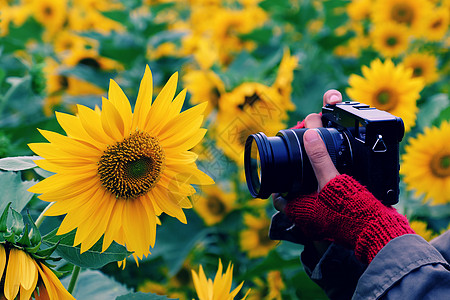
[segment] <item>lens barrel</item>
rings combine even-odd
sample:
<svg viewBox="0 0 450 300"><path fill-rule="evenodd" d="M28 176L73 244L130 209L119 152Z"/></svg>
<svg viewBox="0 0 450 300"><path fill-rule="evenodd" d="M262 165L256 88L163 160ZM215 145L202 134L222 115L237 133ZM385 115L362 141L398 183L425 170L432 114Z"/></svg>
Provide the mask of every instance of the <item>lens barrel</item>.
<svg viewBox="0 0 450 300"><path fill-rule="evenodd" d="M308 129L289 129L279 131L276 136L268 137L262 132L250 135L245 142L244 162L246 179L249 190L252 196L256 198L267 198L273 193L280 193L286 198L294 197L303 194L309 194L317 190L317 182L311 165L306 153L303 142L303 134ZM347 169L351 164L351 148L344 133L334 128L316 128L320 135L324 141L333 163L338 167L343 166ZM350 174L349 170L345 170L345 173Z"/></svg>

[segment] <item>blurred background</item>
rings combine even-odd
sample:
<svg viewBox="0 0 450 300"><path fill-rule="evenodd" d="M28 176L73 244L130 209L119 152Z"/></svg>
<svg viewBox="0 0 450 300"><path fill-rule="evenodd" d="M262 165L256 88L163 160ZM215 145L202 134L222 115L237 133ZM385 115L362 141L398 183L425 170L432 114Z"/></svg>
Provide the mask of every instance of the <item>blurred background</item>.
<svg viewBox="0 0 450 300"><path fill-rule="evenodd" d="M102 96L106 97L110 77L115 79L133 104L147 63L152 71L156 93L174 72L179 72L179 89L188 88L188 100L185 108L208 100L207 116L204 126L209 130L202 144L193 150L199 154L198 166L216 180L216 185L200 189L192 200L194 208L186 212L188 224L184 225L173 218L162 216L163 225L158 228L156 245L151 255L137 266L131 260L123 271L114 262L96 270L82 271L75 297L79 299L107 299L133 291L150 292L175 298L190 299L196 296L190 272L202 265L208 277L214 277L220 257L225 266L234 263L234 284L245 281L240 297L251 287L250 299L327 299L322 291L308 279L299 260L302 246L286 242L271 241L268 237L270 218L274 211L270 200L252 199L247 189L243 172L243 145L248 134L263 131L269 136L282 129L295 125L310 113L321 111L323 93L330 88L338 89L346 99L363 102L401 117L406 124L406 134L401 144L402 174L400 202L396 207L408 217L414 229L428 240L450 227L450 165L449 34L450 0L365 0L343 1L307 0L225 0L154 1L122 0L0 0L0 157L32 155L27 143L46 141L38 134L37 127L63 133L54 116L55 111L76 113L75 103L91 107L100 106ZM28 205L31 212L39 212L46 205L34 197ZM61 221L57 218L48 218L41 228L50 230ZM23 180L32 179L35 173L23 173Z"/></svg>

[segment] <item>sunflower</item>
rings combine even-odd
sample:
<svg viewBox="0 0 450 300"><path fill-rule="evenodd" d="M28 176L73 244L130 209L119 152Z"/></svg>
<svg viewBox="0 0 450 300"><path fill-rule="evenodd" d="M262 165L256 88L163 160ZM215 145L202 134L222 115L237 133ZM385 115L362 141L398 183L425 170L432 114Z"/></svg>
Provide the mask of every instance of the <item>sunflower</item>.
<svg viewBox="0 0 450 300"><path fill-rule="evenodd" d="M74 50L79 49L92 48L96 46L94 42L88 39L67 30L63 30L57 34L55 38L53 43L55 52L58 55L64 54Z"/></svg>
<svg viewBox="0 0 450 300"><path fill-rule="evenodd" d="M126 28L120 23L108 18L100 12L96 10L92 9L87 10L82 7L78 6L72 6L68 13L68 25L71 30L82 32L83 31L95 31L102 34L106 35L112 32L110 31L123 32Z"/></svg>
<svg viewBox="0 0 450 300"><path fill-rule="evenodd" d="M224 191L216 185L215 186L207 187L203 189L203 195L194 203L194 207L197 212L203 219L208 226L211 226L222 221L227 214L232 210L237 198L235 193L229 192L228 193Z"/></svg>
<svg viewBox="0 0 450 300"><path fill-rule="evenodd" d="M437 66L438 62L436 56L430 54L422 53L414 53L409 55L404 58L403 63L405 67L413 69L413 77L420 77L424 79L425 84L431 84L437 81L439 77L437 70Z"/></svg>
<svg viewBox="0 0 450 300"><path fill-rule="evenodd" d="M223 275L222 273L223 267L220 259L219 261L219 265L214 281L212 279L206 278L202 265L200 265L199 270L199 275L192 269L192 275L195 287L197 294L199 300L232 300L238 294L242 287L244 283L243 282L231 292L233 270L233 266L230 262L226 271ZM246 294L242 299L245 299L250 291L250 289Z"/></svg>
<svg viewBox="0 0 450 300"><path fill-rule="evenodd" d="M223 94L219 100L219 110L215 127L217 132L216 136L217 146L230 158L241 164L243 163L242 158L246 139L248 135L262 131L269 135L273 135L286 126L284 123L287 119L287 115L282 96L275 87L271 87L258 83L247 82L240 85L230 92Z"/></svg>
<svg viewBox="0 0 450 300"><path fill-rule="evenodd" d="M281 300L282 296L281 292L285 287L280 271L269 271L267 274L267 278L254 278L253 283L255 284L255 288L252 288L252 292L247 299L250 300L257 300L264 299L277 300Z"/></svg>
<svg viewBox="0 0 450 300"><path fill-rule="evenodd" d="M31 299L32 294L37 299L75 299L67 291L53 272L44 264L31 258L27 253L18 248L5 246L0 243L0 276L2 284L1 286L3 290L0 290L0 298L11 300L18 298L23 299Z"/></svg>
<svg viewBox="0 0 450 300"><path fill-rule="evenodd" d="M402 157L403 163L399 172L405 177L403 179L407 186L407 190L415 190L417 195L426 194L424 199L434 205L445 204L450 203L450 146L448 142L450 135L450 121L443 121L439 127L425 128L424 133L408 140L408 144L405 148L406 153Z"/></svg>
<svg viewBox="0 0 450 300"><path fill-rule="evenodd" d="M56 1L52 0L32 0L31 5L32 10L34 18L40 23L45 26L46 29L50 35L54 34L60 30L66 21L67 1L65 0Z"/></svg>
<svg viewBox="0 0 450 300"><path fill-rule="evenodd" d="M434 230L427 229L427 223L422 221L416 220L414 220L410 222L410 226L414 231L415 232L426 240L429 241L433 239L437 235L432 231Z"/></svg>
<svg viewBox="0 0 450 300"><path fill-rule="evenodd" d="M241 249L247 252L248 256L251 258L261 257L266 255L276 246L277 242L270 239L269 236L270 219L264 213L260 213L258 217L248 213L244 214L244 223L248 229L243 230L240 235L240 241Z"/></svg>
<svg viewBox="0 0 450 300"><path fill-rule="evenodd" d="M278 69L277 76L274 83L272 87L276 88L282 97L282 106L287 110L295 110L295 105L291 102L292 84L294 77L294 71L298 66L298 58L290 55L289 49L285 49L283 56Z"/></svg>
<svg viewBox="0 0 450 300"><path fill-rule="evenodd" d="M108 95L109 99L103 98L101 112L78 104L78 114L74 116L62 113L56 113L57 120L68 136L44 130L39 131L51 143L36 143L28 145L34 152L44 158L35 162L41 167L56 174L34 185L29 191L42 194L39 198L48 202L55 202L45 215L52 216L66 214L57 234L65 234L77 228L74 245L81 244L81 252L84 252L103 236L103 251L107 249L113 240L127 247L137 257L148 256L150 246L154 246L157 217L163 212L186 223L186 218L182 209L192 207L188 197L197 192L190 184L214 184L213 180L197 168L195 162L198 156L189 150L202 140L207 130L200 128L207 103L203 103L180 113L185 97L185 89L172 101L175 94L178 77L177 72L171 77L156 99L151 103L153 86L151 71L147 65L140 87L133 114L128 99L115 81L111 80Z"/></svg>
<svg viewBox="0 0 450 300"><path fill-rule="evenodd" d="M425 26L425 32L424 36L427 40L434 41L439 41L445 36L448 31L450 19L450 12L447 7L441 6L443 7L438 7L434 9L432 13L427 16L428 17Z"/></svg>
<svg viewBox="0 0 450 300"><path fill-rule="evenodd" d="M352 0L346 7L347 13L350 18L354 21L362 21L370 18L371 8L373 0Z"/></svg>
<svg viewBox="0 0 450 300"><path fill-rule="evenodd" d="M378 51L382 55L385 57L396 57L400 55L405 52L408 48L408 42L409 32L406 26L401 24L398 24L390 22L390 23L377 24L371 33L373 44L374 49Z"/></svg>
<svg viewBox="0 0 450 300"><path fill-rule="evenodd" d="M96 70L122 70L123 68L120 63L112 59L100 56L98 52L94 49L76 48L72 51L68 53L68 55L63 57L62 63L67 66L72 67L79 65L87 66L92 68Z"/></svg>
<svg viewBox="0 0 450 300"><path fill-rule="evenodd" d="M253 6L238 10L222 8L214 15L212 22L212 36L211 40L217 48L220 62L224 65L228 65L231 61L231 57L233 53L238 52L244 49L250 50L255 47L254 43L241 39L240 35L249 33L256 28L263 25L267 18L267 14L263 9L258 6Z"/></svg>
<svg viewBox="0 0 450 300"><path fill-rule="evenodd" d="M362 102L369 105L388 112L403 119L406 131L409 131L411 127L415 125L416 114L418 110L416 102L420 97L420 92L423 87L423 79L412 77L412 69L406 67L402 64L395 65L391 60L387 60L383 63L378 59L371 62L370 67L364 66L362 68L363 77L354 74L350 75L349 81L350 88L346 89L347 94L352 100Z"/></svg>
<svg viewBox="0 0 450 300"><path fill-rule="evenodd" d="M218 75L211 70L191 70L186 73L183 77L184 86L190 91L191 95L190 99L191 103L196 104L204 101L208 101L208 106L205 112L208 114L218 107L219 98L221 94L225 93L225 86L223 82Z"/></svg>
<svg viewBox="0 0 450 300"><path fill-rule="evenodd" d="M372 20L375 25L383 24L392 22L405 25L412 30L415 35L421 35L423 32L424 26L428 16L431 12L432 4L427 0L375 0L372 7L373 8L371 14Z"/></svg>

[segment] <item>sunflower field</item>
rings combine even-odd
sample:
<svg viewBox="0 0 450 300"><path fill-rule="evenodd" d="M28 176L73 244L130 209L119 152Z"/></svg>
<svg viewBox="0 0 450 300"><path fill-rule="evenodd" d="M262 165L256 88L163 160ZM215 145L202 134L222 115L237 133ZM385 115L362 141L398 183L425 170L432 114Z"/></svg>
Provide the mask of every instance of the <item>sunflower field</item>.
<svg viewBox="0 0 450 300"><path fill-rule="evenodd" d="M242 163L246 136L260 131L271 137L282 129L293 127L309 114L321 112L323 94L330 89L338 89L346 100L365 103L404 119L405 135L401 143L400 200L396 208L407 216L413 229L428 240L450 229L450 69L449 0L355 0L349 1L297 0L0 0L0 298L5 299L250 299L327 299L323 291L309 279L299 259L303 246L284 241L272 241L268 236L271 217L276 211L270 199L252 199L247 187Z"/></svg>

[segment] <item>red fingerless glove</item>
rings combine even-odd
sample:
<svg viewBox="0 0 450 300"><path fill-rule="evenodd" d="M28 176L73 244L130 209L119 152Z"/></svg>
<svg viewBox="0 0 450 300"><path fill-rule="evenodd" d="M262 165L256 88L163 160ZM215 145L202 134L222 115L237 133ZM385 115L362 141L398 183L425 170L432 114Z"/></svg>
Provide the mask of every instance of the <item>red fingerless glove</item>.
<svg viewBox="0 0 450 300"><path fill-rule="evenodd" d="M411 229L405 216L398 213L394 208L385 206L379 201L364 187L349 175L340 175L331 180L319 193L306 196L288 202L285 209L285 213L296 225L300 227L306 236L313 240L319 240L328 239L350 247L355 250L356 258L365 263L370 263L377 253L393 238L406 234L416 233Z"/></svg>

